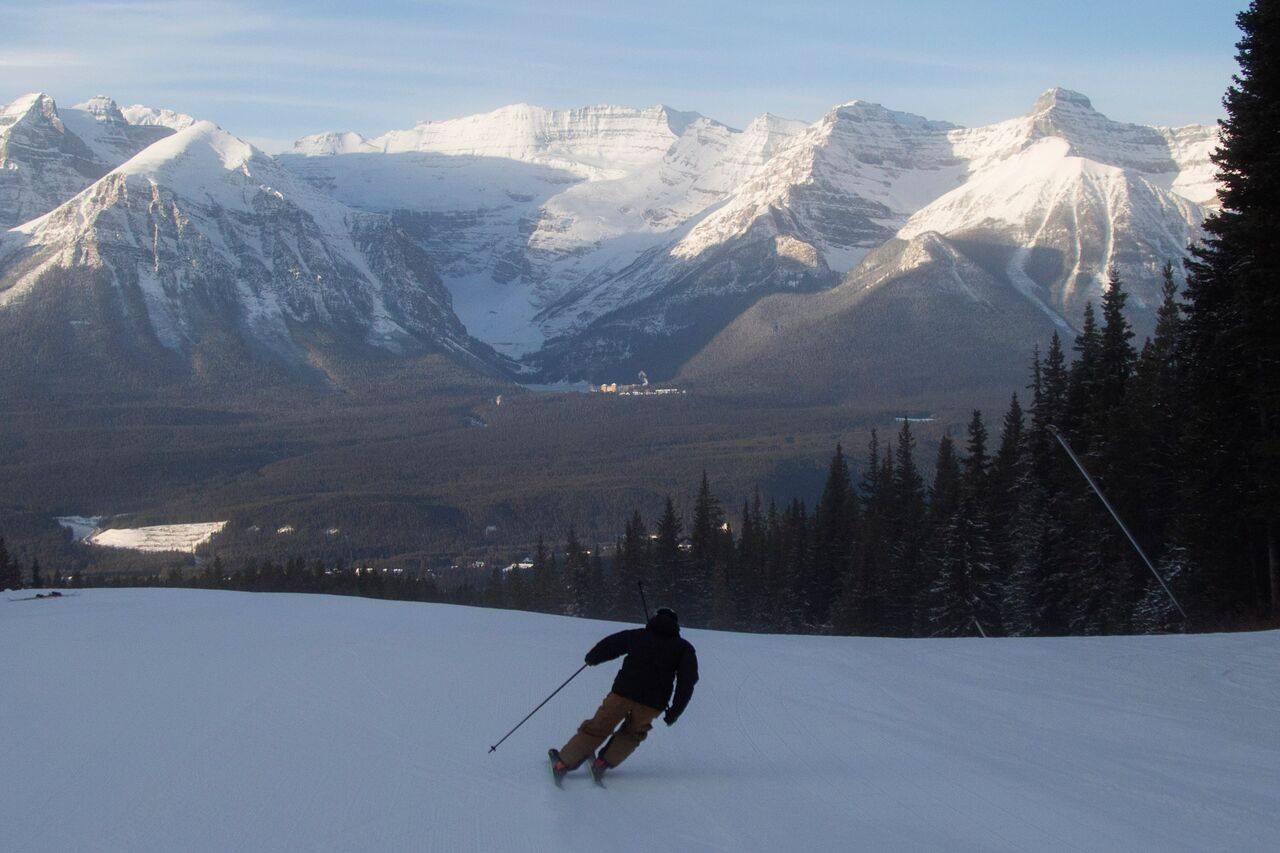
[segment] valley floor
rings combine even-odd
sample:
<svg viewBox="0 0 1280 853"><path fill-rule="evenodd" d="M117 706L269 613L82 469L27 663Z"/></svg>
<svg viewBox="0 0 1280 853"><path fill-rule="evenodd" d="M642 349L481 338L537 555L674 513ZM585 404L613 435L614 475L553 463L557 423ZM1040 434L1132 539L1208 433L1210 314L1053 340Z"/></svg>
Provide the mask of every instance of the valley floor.
<svg viewBox="0 0 1280 853"><path fill-rule="evenodd" d="M1280 836L1279 632L1165 637L1003 640L899 640L748 635L690 630L704 672L692 704L676 727L660 726L601 791L580 770L557 791L543 763L547 746L560 745L607 691L615 665L588 669L493 755L487 747L577 667L586 648L617 625L525 613L345 598L199 591L89 589L56 600L0 601L0 718L7 724L0 766L2 847L15 850L280 850L429 849L434 850L1265 849Z"/></svg>

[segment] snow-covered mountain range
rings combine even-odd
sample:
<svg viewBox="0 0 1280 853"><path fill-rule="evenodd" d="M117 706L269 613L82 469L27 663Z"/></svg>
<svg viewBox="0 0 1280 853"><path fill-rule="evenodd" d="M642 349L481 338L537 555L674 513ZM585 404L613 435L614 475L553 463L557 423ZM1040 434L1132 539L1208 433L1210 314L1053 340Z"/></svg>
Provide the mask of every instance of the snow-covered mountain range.
<svg viewBox="0 0 1280 853"><path fill-rule="evenodd" d="M1213 127L1154 128L1111 121L1080 94L1057 88L1043 94L1024 116L971 130L857 101L836 107L812 125L764 115L739 132L707 118L660 107L640 111L608 107L555 113L521 105L466 119L427 123L372 139L337 132L299 140L284 164L355 207L392 213L436 258L467 329L547 378L625 378L638 369L668 376L763 295L827 291L882 244L931 232L988 244L1002 256L998 276L1061 327L1077 322L1086 300L1098 298L1107 267L1114 265L1132 284L1136 314L1150 313L1161 263L1180 258L1216 195L1210 153L1217 140Z"/></svg>
<svg viewBox="0 0 1280 853"><path fill-rule="evenodd" d="M0 316L11 328L27 317L46 334L67 333L84 344L69 346L69 356L103 357L98 347L104 337L125 337L140 362L171 360L200 372L227 347L284 368L324 373L322 353L333 348L408 354L441 352L479 367L496 360L489 349L468 336L426 254L384 215L353 210L293 176L275 160L209 122L135 109L133 114L156 124L130 124L115 104L103 98L61 113L47 97L20 100L8 142L18 158L33 149L11 145L13 138L49 142L41 159L15 159L23 212L56 206L0 235ZM119 163L92 181L100 165Z"/></svg>
<svg viewBox="0 0 1280 853"><path fill-rule="evenodd" d="M810 124L764 114L740 131L700 115L663 108L592 107L561 112L520 104L477 116L427 123L371 138L337 130L299 139L290 153L272 159L217 127L170 110L118 106L105 97L62 110L47 95L24 95L0 112L0 226L0 318L36 300L54 270L92 271L99 294L112 294L126 326L168 352L188 354L216 330L286 363L313 364L317 335L393 353L428 349L491 365L498 363L515 373L547 379L627 379L637 370L668 377L694 359L704 377L731 375L746 350L772 353L817 326L797 321L785 340L750 313L768 310L761 298L790 293L788 316L828 316L839 294L892 285L894 269L920 270L901 258L950 258L947 275L980 311L971 326L1005 325L995 337L1025 352L1047 326L1070 329L1113 265L1128 282L1139 328L1153 309L1160 264L1180 257L1215 200L1214 127L1154 128L1111 121L1078 94L1057 88L1042 95L1024 116L971 130L853 100ZM894 335L894 326L871 315L885 299L844 299L863 327ZM911 322L928 333L936 300L924 299ZM711 370L705 351L735 354ZM62 323L93 323L62 311Z"/></svg>

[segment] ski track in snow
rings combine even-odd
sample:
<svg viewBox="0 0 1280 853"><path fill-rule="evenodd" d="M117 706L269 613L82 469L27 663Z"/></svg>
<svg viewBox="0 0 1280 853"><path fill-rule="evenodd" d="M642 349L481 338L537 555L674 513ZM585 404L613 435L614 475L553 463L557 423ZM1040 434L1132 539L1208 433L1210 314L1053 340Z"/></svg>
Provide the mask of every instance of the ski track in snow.
<svg viewBox="0 0 1280 853"><path fill-rule="evenodd" d="M652 850L656 842L679 850L1026 850L1268 849L1280 833L1280 740L1274 717L1280 694L1280 632L1182 637L997 640L915 640L774 636L686 631L699 650L703 676L689 709L675 728L659 725L602 792L581 769L558 791L546 777L545 749L563 743L609 688L617 663L587 669L491 756L487 748L575 668L588 647L618 624L480 609L331 597L172 590L88 590L56 601L0 601L0 644L15 652L0 658L0 718L17 722L6 737L0 774L4 850L192 850Z"/></svg>

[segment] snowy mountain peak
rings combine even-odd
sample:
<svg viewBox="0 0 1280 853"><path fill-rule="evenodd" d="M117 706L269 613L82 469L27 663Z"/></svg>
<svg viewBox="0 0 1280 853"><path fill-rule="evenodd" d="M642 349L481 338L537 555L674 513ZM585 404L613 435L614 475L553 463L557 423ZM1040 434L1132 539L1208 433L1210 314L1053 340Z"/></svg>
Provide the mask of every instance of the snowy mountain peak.
<svg viewBox="0 0 1280 853"><path fill-rule="evenodd" d="M423 122L408 130L394 131L368 141L374 149L390 154L416 152L512 160L552 167L589 180L619 178L634 169L658 161L683 131L700 116L657 106L641 109L613 106L596 106L567 110L551 110L523 103L510 105L488 113L447 120Z"/></svg>
<svg viewBox="0 0 1280 853"><path fill-rule="evenodd" d="M677 136L682 135L689 126L700 119L716 124L715 120L706 118L699 113L691 111L680 111L665 105L659 105L650 109L657 111L665 117L669 128Z"/></svg>
<svg viewBox="0 0 1280 853"><path fill-rule="evenodd" d="M466 334L428 257L383 215L357 212L295 177L272 158L209 121L199 121L179 132L125 125L125 129L165 135L50 212L9 231L6 250L22 262L0 266L0 308L11 309L10 320L44 303L65 317L91 316L100 341L125 339L150 352L130 367L163 362L182 375L202 368L204 347L233 339L285 369L311 375L324 370L314 358L318 351L358 355L374 350L412 356L435 351L483 369L489 352ZM87 307L86 301L99 285L117 302L108 310ZM125 315L137 320L129 329L112 324ZM91 123L88 112L71 110Z"/></svg>
<svg viewBox="0 0 1280 853"><path fill-rule="evenodd" d="M293 143L292 153L303 156L324 156L379 151L377 147L368 142L362 135L352 132L335 132L331 131L302 137Z"/></svg>
<svg viewBox="0 0 1280 853"><path fill-rule="evenodd" d="M24 94L8 104L0 112L0 128L10 125L29 117L42 117L49 120L56 120L58 116L56 104L52 98L46 94L39 92Z"/></svg>
<svg viewBox="0 0 1280 853"><path fill-rule="evenodd" d="M1049 111L1058 108L1067 108L1094 111L1091 101L1086 95L1072 90L1060 87L1054 87L1044 92L1033 105L1032 114L1036 114Z"/></svg>
<svg viewBox="0 0 1280 853"><path fill-rule="evenodd" d="M182 164L189 169L207 167L220 168L227 171L240 170L256 155L266 160L253 146L236 137L209 121L198 121L190 127L173 134L149 147L117 168L115 172L125 175L156 175L163 172L172 178L177 169L176 164ZM208 177L206 172L197 177Z"/></svg>
<svg viewBox="0 0 1280 853"><path fill-rule="evenodd" d="M915 129L942 130L952 129L956 126L948 122L931 120L915 114L888 109L879 103L855 99L835 107L824 116L822 123L833 123L841 121L868 122L878 122L894 124Z"/></svg>
<svg viewBox="0 0 1280 853"><path fill-rule="evenodd" d="M127 120L116 102L107 96L99 95L73 107L73 109L84 111L95 117L98 121L107 122L117 122L121 124L128 124Z"/></svg>
<svg viewBox="0 0 1280 853"><path fill-rule="evenodd" d="M159 109L136 104L122 109L122 113L130 124L140 126L146 126L165 127L175 131L185 129L195 123L196 119L186 114L163 108Z"/></svg>

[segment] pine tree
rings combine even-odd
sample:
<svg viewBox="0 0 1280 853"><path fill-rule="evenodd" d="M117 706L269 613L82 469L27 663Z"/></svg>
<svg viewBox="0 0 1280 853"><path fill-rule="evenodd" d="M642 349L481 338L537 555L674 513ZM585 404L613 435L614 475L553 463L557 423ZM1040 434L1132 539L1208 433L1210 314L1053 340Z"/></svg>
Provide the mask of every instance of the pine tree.
<svg viewBox="0 0 1280 853"><path fill-rule="evenodd" d="M855 558L854 574L846 587L845 619L842 629L845 633L880 634L888 633L886 602L888 597L893 558L895 511L895 477L892 446L886 446L882 457L877 431L873 429L868 442L867 465L860 485L864 505L861 543Z"/></svg>
<svg viewBox="0 0 1280 853"><path fill-rule="evenodd" d="M1100 338L1097 383L1090 401L1089 436L1095 477L1105 484L1110 498L1125 518L1133 518L1138 501L1136 474L1132 463L1136 450L1129 412L1125 406L1137 357L1132 344L1133 332L1123 312L1127 297L1118 274L1112 270L1103 303L1103 326ZM1117 559L1126 559L1126 555L1120 554Z"/></svg>
<svg viewBox="0 0 1280 853"><path fill-rule="evenodd" d="M744 501L741 513L740 531L732 561L733 571L728 580L728 595L730 603L733 624L741 630L760 630L768 627L763 621L760 606L763 595L761 587L765 577L765 534L761 494L757 488L752 501Z"/></svg>
<svg viewBox="0 0 1280 853"><path fill-rule="evenodd" d="M658 523L653 559L654 588L655 598L651 604L655 607L676 605L678 592L684 584L683 578L686 572L684 554L680 548L683 525L675 510L672 498L668 496L665 503L663 514Z"/></svg>
<svg viewBox="0 0 1280 853"><path fill-rule="evenodd" d="M924 482L915 461L915 439L908 420L904 419L899 434L894 460L890 507L890 559L884 582L883 627L886 633L899 636L909 635L915 626L914 609L919 596L921 575L920 566L921 547L926 517Z"/></svg>
<svg viewBox="0 0 1280 853"><path fill-rule="evenodd" d="M16 560L12 558L7 549L4 538L0 536L0 590L5 589L17 590L22 588L20 571Z"/></svg>
<svg viewBox="0 0 1280 853"><path fill-rule="evenodd" d="M986 479L990 462L987 449L988 435L980 410L974 409L967 428L967 453L962 465L964 474L963 481L966 490L975 495L982 495L985 491Z"/></svg>
<svg viewBox="0 0 1280 853"><path fill-rule="evenodd" d="M962 499L960 506L945 525L940 539L939 568L932 586L925 592L929 621L925 631L930 635L953 636L972 635L981 625L981 632L990 635L999 631L999 605L997 591L992 581L994 570L994 556L990 550L988 533L982 520L975 495L966 493Z"/></svg>
<svg viewBox="0 0 1280 853"><path fill-rule="evenodd" d="M44 580L38 558L33 558L31 568L31 587L37 589L45 587Z"/></svg>
<svg viewBox="0 0 1280 853"><path fill-rule="evenodd" d="M784 598L784 573L785 555L784 551L782 517L775 501L771 499L766 513L764 525L764 550L758 600L761 628L775 632L784 630L784 616L786 605Z"/></svg>
<svg viewBox="0 0 1280 853"><path fill-rule="evenodd" d="M694 508L689 565L688 570L682 577L683 583L677 583L676 597L677 605L686 624L705 625L711 613L714 579L725 556L723 547L724 515L718 499L712 494L707 475L704 469Z"/></svg>
<svg viewBox="0 0 1280 853"><path fill-rule="evenodd" d="M914 613L914 633L927 635L932 630L930 626L932 602L929 593L947 583L942 577L944 566L943 557L948 548L954 517L960 505L962 494L960 463L955 453L953 441L949 435L943 435L940 440L935 465L935 477L929 489L927 541L922 553L921 582Z"/></svg>
<svg viewBox="0 0 1280 853"><path fill-rule="evenodd" d="M1134 386L1128 407L1128 428L1132 434L1133 465L1138 483L1136 514L1131 522L1144 542L1167 548L1173 519L1177 511L1178 476L1177 443L1182 417L1181 395L1184 379L1178 357L1178 341L1181 334L1182 316L1172 264L1166 263L1163 269L1162 301L1159 308L1153 337L1145 342L1135 368Z"/></svg>
<svg viewBox="0 0 1280 853"><path fill-rule="evenodd" d="M505 574L504 581L505 606L516 610L526 610L530 608L530 595L528 581L525 575L525 570L515 567Z"/></svg>
<svg viewBox="0 0 1280 853"><path fill-rule="evenodd" d="M806 630L802 597L802 580L808 575L811 556L811 527L806 507L803 501L794 499L783 516L780 546L780 564L776 575L778 602L778 629L792 634Z"/></svg>
<svg viewBox="0 0 1280 853"><path fill-rule="evenodd" d="M732 552L714 562L711 589L711 601L712 605L708 627L724 630L741 629L737 621L737 610L733 587L736 567Z"/></svg>
<svg viewBox="0 0 1280 853"><path fill-rule="evenodd" d="M1060 337L1056 331L1052 335L1049 348L1046 355L1043 368L1043 394L1046 422L1066 429L1069 424L1059 423L1065 414L1070 383L1070 375ZM1091 308L1086 305L1086 317L1091 313Z"/></svg>
<svg viewBox="0 0 1280 853"><path fill-rule="evenodd" d="M485 587L483 597L485 606L493 608L503 608L507 606L507 602L503 570L495 563L490 568Z"/></svg>
<svg viewBox="0 0 1280 853"><path fill-rule="evenodd" d="M994 482L997 472L987 450L988 434L980 411L974 410L967 431L967 456L961 461L962 473L959 505L949 521L942 539L941 563L934 574L957 579L957 594L964 593L963 607L970 618L966 621L979 623L987 636L1003 633L1001 607L1004 579L999 568L993 543L992 518L997 490ZM966 630L975 630L971 624Z"/></svg>
<svg viewBox="0 0 1280 853"><path fill-rule="evenodd" d="M988 512L991 528L992 545L996 559L997 571L1006 583L1012 571L1014 559L1013 527L1017 513L1025 509L1028 492L1025 487L1030 476L1031 458L1025 431L1025 418L1016 392L1012 397L1002 424L999 446L992 464L989 482Z"/></svg>
<svg viewBox="0 0 1280 853"><path fill-rule="evenodd" d="M606 610L609 597L607 588L603 558L598 542L591 551L587 575L589 593L587 597L586 615L596 618L607 616Z"/></svg>
<svg viewBox="0 0 1280 853"><path fill-rule="evenodd" d="M830 464L827 479L814 515L813 548L808 574L803 583L802 602L805 623L817 630L828 626L833 607L839 599L847 578L850 574L857 528L857 502L842 449L838 444Z"/></svg>
<svg viewBox="0 0 1280 853"><path fill-rule="evenodd" d="M583 616L588 614L592 595L588 556L578 538L574 527L570 526L566 538L565 551L564 572L567 591L568 615Z"/></svg>
<svg viewBox="0 0 1280 853"><path fill-rule="evenodd" d="M559 597L558 593L559 579L554 557L549 551L541 534L539 534L535 550L532 571L533 575L531 597L531 606L536 610L555 613L559 611Z"/></svg>
<svg viewBox="0 0 1280 853"><path fill-rule="evenodd" d="M1100 369L1099 363L1102 343L1101 334L1098 329L1093 305L1090 301L1085 307L1081 330L1073 346L1076 357L1072 363L1068 375L1065 404L1059 413L1061 422L1057 425L1071 437L1079 452L1086 453L1090 450L1089 435L1086 430L1098 381Z"/></svg>
<svg viewBox="0 0 1280 853"><path fill-rule="evenodd" d="M1280 262L1273 243L1280 224L1280 171L1276 167L1277 134L1280 128L1280 4L1276 0L1255 0L1236 18L1243 35L1237 46L1238 72L1224 99L1226 118L1219 123L1223 139L1213 158L1219 170L1221 210L1205 219L1207 238L1188 265L1186 317L1180 357L1186 369L1187 418L1182 447L1183 521L1189 561L1206 574L1206 586L1216 591L1221 609L1248 606L1269 598L1272 616L1280 619L1280 365L1280 290Z"/></svg>
<svg viewBox="0 0 1280 853"><path fill-rule="evenodd" d="M637 599L640 582L651 585L652 559L649 534L641 515L637 510L625 526L623 538L615 557L613 609L612 615L625 621L637 620L642 618Z"/></svg>
<svg viewBox="0 0 1280 853"><path fill-rule="evenodd" d="M1137 357L1132 344L1134 334L1124 312L1128 297L1118 273L1113 267L1109 274L1108 284L1103 297L1103 322L1098 353L1098 372L1094 403L1100 411L1109 412L1117 410L1123 403Z"/></svg>
<svg viewBox="0 0 1280 853"><path fill-rule="evenodd" d="M930 487L929 512L932 525L940 525L950 518L958 506L960 498L961 482L960 466L954 450L954 443L949 435L945 435L940 439L935 465L935 477Z"/></svg>

